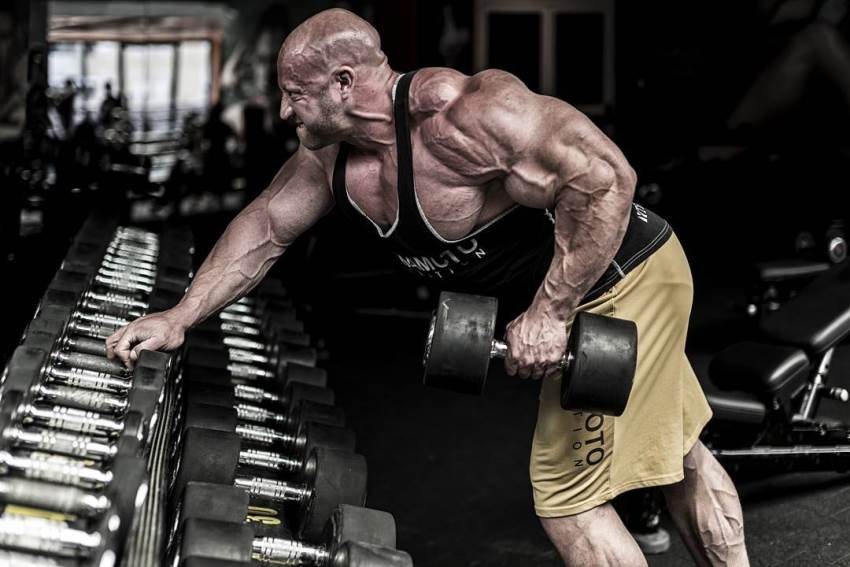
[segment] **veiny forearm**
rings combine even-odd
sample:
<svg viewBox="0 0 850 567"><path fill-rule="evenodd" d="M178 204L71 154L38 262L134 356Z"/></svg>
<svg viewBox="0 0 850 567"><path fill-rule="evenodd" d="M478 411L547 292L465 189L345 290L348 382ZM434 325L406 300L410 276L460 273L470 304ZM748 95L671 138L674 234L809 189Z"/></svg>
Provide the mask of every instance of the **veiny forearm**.
<svg viewBox="0 0 850 567"><path fill-rule="evenodd" d="M247 293L260 282L270 268L286 249L290 243L277 241L273 232L268 207L268 196L262 195L235 218L229 225L199 269L185 296L173 310L187 327L191 327Z"/></svg>
<svg viewBox="0 0 850 567"><path fill-rule="evenodd" d="M532 304L532 308L540 310L555 319L564 320L573 314L582 299L611 263L622 240L628 224L628 216L634 190L633 175L617 175L612 184L588 192L562 191L556 200L555 213L555 250L553 260Z"/></svg>

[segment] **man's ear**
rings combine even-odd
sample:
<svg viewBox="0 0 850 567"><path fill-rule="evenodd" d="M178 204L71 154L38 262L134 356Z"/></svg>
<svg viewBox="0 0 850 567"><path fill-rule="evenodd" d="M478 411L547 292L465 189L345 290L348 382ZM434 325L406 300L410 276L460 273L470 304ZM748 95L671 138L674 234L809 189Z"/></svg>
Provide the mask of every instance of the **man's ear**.
<svg viewBox="0 0 850 567"><path fill-rule="evenodd" d="M340 94L343 99L348 97L352 91L355 79L355 72L353 68L349 66L341 66L334 71L334 78L336 86L339 90Z"/></svg>

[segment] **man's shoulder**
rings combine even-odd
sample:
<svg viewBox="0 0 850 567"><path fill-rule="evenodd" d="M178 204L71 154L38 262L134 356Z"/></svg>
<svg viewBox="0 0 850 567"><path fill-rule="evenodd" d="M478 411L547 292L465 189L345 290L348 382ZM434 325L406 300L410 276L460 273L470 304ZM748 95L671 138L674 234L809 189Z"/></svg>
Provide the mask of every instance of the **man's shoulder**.
<svg viewBox="0 0 850 567"><path fill-rule="evenodd" d="M438 67L431 67L418 70L411 86L410 105L411 114L426 117L441 113L454 105L477 104L490 100L497 102L510 92L531 96L536 96L526 89L523 83L513 75L507 72L495 69L488 69L470 76L450 68Z"/></svg>

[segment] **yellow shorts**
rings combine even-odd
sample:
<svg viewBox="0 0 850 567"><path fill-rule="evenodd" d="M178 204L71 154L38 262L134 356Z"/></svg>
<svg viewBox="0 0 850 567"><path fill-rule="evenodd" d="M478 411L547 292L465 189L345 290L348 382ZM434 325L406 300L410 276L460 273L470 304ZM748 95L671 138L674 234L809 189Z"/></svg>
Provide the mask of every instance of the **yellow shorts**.
<svg viewBox="0 0 850 567"><path fill-rule="evenodd" d="M602 296L581 306L581 310L635 321L638 329L638 351L635 381L625 412L619 417L563 410L559 404L560 376L544 377L530 461L530 470L536 513L541 517L557 517L577 514L603 504L623 492L637 488L675 483L683 479L683 457L694 444L712 413L684 351L693 295L693 284L687 259L676 236L672 235L664 245Z"/></svg>

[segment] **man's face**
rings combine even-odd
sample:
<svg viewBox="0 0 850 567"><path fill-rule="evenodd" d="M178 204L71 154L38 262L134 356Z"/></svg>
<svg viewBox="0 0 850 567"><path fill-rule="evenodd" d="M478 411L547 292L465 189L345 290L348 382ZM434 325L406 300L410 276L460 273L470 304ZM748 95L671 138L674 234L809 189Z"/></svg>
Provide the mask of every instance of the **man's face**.
<svg viewBox="0 0 850 567"><path fill-rule="evenodd" d="M315 150L340 141L341 135L342 112L339 102L334 100L331 90L331 85L326 81L300 81L286 76L285 67L279 71L282 94L280 116L295 125L298 138L307 149Z"/></svg>

